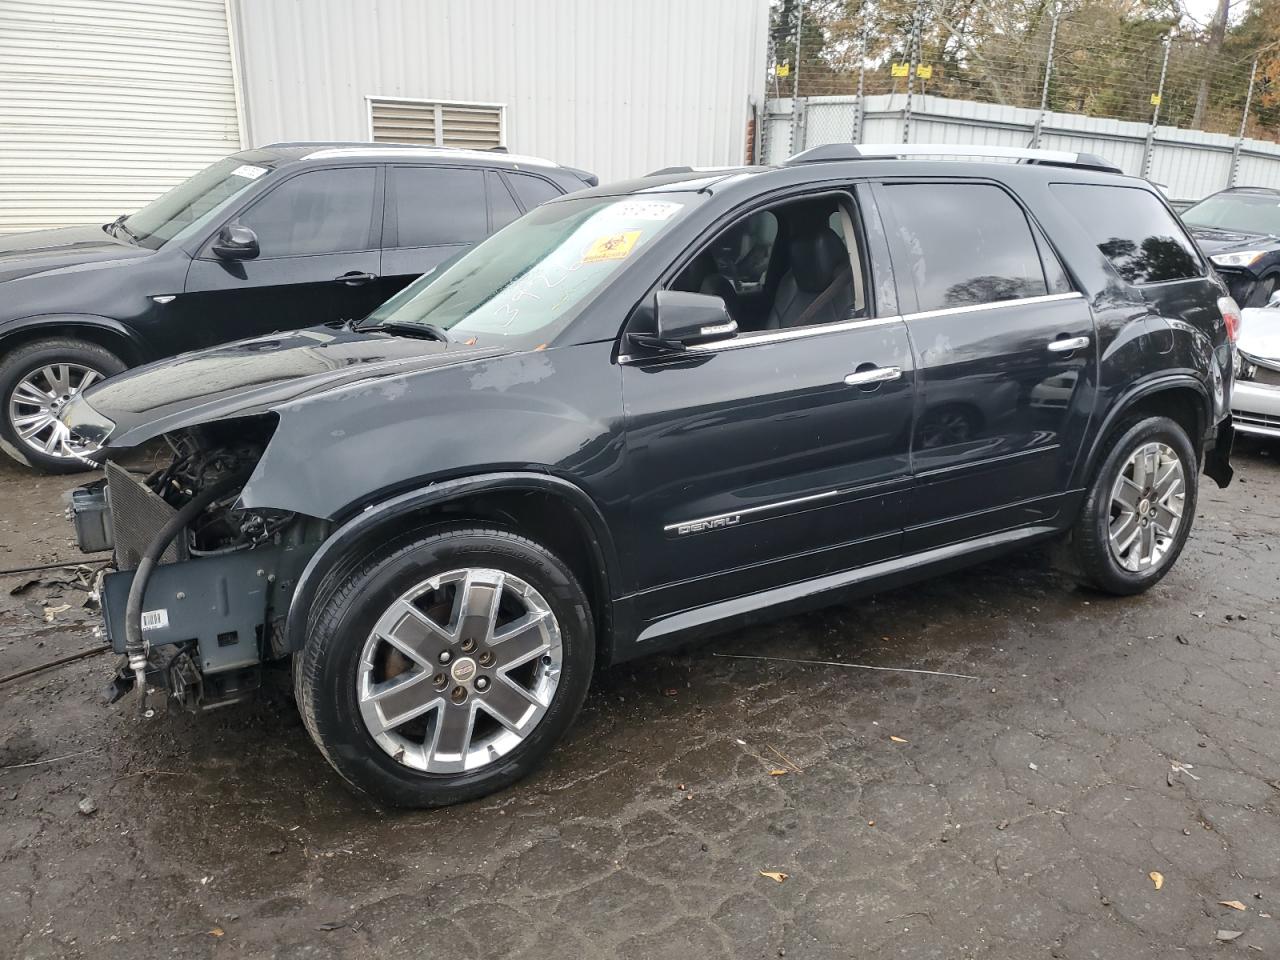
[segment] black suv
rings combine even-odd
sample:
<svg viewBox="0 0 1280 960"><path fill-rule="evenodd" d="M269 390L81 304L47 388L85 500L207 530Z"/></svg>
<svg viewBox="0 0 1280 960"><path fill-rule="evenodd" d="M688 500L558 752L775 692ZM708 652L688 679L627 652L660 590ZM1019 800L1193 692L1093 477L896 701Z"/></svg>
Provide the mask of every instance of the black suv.
<svg viewBox="0 0 1280 960"><path fill-rule="evenodd" d="M116 692L135 679L197 709L251 692L265 661L292 657L298 707L320 750L352 786L392 805L438 805L478 796L513 782L544 758L574 718L595 669L695 636L959 567L1035 541L1066 537L1083 580L1114 594L1137 594L1165 576L1185 543L1194 516L1200 467L1223 486L1230 480L1228 415L1237 309L1171 210L1150 186L1089 157L1027 151L1021 164L878 158L865 148L831 147L800 155L781 167L667 172L545 203L437 274L412 284L360 324L250 340L155 364L92 388L65 408L61 420L104 460L163 434L175 457L144 480L108 461L106 478L76 492L74 510L83 548L114 546L118 570L102 584L108 634L124 661Z"/></svg>
<svg viewBox="0 0 1280 960"><path fill-rule="evenodd" d="M1200 246L1226 282L1233 297L1242 307L1263 307L1280 287L1280 190L1261 187L1242 187L1228 189L1212 195L1184 211L1182 217Z"/></svg>
<svg viewBox="0 0 1280 960"><path fill-rule="evenodd" d="M53 472L84 468L55 416L68 399L92 383L135 364L249 336L363 316L414 279L548 199L597 183L593 176L538 159L492 152L349 143L294 143L241 152L217 162L137 212L101 226L72 227L0 237L0 446L17 460Z"/></svg>

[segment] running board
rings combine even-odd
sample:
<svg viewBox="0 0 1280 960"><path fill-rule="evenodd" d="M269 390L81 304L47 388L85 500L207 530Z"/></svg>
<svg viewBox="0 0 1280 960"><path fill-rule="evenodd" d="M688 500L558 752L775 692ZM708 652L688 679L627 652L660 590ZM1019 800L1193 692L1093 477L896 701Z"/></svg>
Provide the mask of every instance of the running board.
<svg viewBox="0 0 1280 960"><path fill-rule="evenodd" d="M1060 532L1057 527L1042 525L1011 530L890 559L839 573L783 586L680 612L654 622L639 634L637 642L642 643L736 619L767 609L805 602L826 593L861 586L879 586L879 581L907 582L929 576L937 567L966 566L973 562L973 554L999 554L1023 544Z"/></svg>

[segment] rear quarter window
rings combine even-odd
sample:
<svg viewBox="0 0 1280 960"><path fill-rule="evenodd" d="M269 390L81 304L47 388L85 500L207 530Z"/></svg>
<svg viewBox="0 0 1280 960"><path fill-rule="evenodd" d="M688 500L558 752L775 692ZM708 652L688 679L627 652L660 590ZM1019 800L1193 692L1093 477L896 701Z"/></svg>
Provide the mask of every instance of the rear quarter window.
<svg viewBox="0 0 1280 960"><path fill-rule="evenodd" d="M1143 188L1092 184L1057 183L1051 187L1056 197L1079 223L1121 278L1132 284L1153 283L1203 277L1204 270L1193 243L1182 228L1156 196Z"/></svg>

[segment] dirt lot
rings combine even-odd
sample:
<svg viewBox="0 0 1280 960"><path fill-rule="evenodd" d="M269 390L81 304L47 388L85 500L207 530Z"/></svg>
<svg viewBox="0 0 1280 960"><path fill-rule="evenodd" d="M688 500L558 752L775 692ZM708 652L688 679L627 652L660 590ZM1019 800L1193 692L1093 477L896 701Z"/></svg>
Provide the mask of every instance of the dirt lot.
<svg viewBox="0 0 1280 960"><path fill-rule="evenodd" d="M492 799L439 812L389 815L357 804L318 757L283 692L200 718L160 710L152 721L98 699L111 662L101 655L0 686L0 957L473 957L1102 958L1280 956L1280 642L1275 631L1280 554L1280 449L1245 446L1231 490L1205 489L1193 539L1174 573L1146 597L1116 601L1078 590L1050 569L1042 553L1024 555L857 605L759 627L600 676L572 736L543 773ZM0 575L0 675L95 646L95 617L67 569L12 595L31 575ZM0 463L0 569L74 557L60 497L79 480L39 479ZM837 660L976 675L973 680L726 658L723 653Z"/></svg>

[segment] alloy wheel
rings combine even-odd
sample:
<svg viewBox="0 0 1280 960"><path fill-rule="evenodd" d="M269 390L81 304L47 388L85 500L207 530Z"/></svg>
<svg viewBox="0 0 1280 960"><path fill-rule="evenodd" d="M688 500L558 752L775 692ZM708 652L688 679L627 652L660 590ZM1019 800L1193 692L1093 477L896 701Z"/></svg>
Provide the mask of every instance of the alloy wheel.
<svg viewBox="0 0 1280 960"><path fill-rule="evenodd" d="M37 367L20 380L9 397L8 410L9 421L21 442L34 451L49 457L70 459L77 458L86 449L57 418L65 405L87 387L104 377L101 372L83 364L68 362L54 362Z"/></svg>
<svg viewBox="0 0 1280 960"><path fill-rule="evenodd" d="M556 692L562 667L562 646L559 624L548 603L532 585L508 573L488 568L463 568L432 576L398 597L378 619L362 650L356 680L359 709L367 731L383 750L405 766L429 773L458 773L474 770L496 761L525 741L546 713Z"/></svg>
<svg viewBox="0 0 1280 960"><path fill-rule="evenodd" d="M1178 531L1183 521L1183 508L1186 491L1186 480L1182 461L1170 446L1156 441L1140 445L1124 463L1112 488L1110 506L1109 539L1112 556L1122 568L1131 572L1149 570L1157 566L1175 542Z"/></svg>

